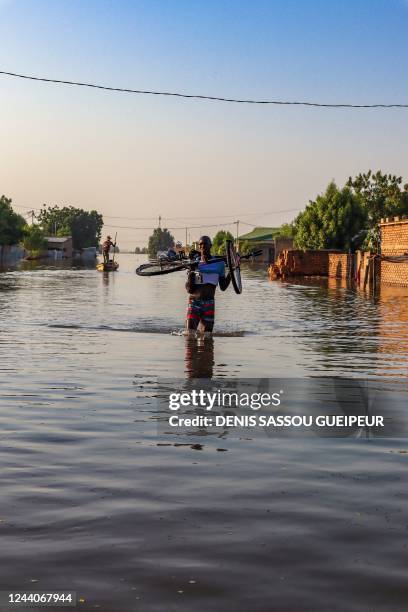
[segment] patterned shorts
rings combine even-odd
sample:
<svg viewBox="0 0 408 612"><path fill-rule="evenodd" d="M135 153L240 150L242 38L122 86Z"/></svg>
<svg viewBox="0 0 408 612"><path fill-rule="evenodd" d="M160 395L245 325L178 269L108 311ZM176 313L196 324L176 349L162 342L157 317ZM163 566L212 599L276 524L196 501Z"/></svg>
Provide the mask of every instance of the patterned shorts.
<svg viewBox="0 0 408 612"><path fill-rule="evenodd" d="M189 300L187 310L187 319L190 320L202 321L205 323L214 323L215 305L214 299L210 300L205 300L197 299L190 297Z"/></svg>

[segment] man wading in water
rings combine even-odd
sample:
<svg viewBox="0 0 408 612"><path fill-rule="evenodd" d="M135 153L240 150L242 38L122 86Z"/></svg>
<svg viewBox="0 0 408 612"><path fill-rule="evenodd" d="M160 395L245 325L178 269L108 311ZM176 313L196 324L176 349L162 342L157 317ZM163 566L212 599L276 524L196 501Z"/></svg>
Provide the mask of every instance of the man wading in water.
<svg viewBox="0 0 408 612"><path fill-rule="evenodd" d="M199 241L200 258L198 261L198 269L189 271L186 286L187 291L190 295L188 303L186 326L188 331L196 331L200 322L203 332L212 332L214 324L215 304L214 296L217 285L219 284L221 290L225 291L229 285L231 279L230 274L225 275L225 264L222 260L215 258L211 255L211 248L212 244L209 236L202 236Z"/></svg>

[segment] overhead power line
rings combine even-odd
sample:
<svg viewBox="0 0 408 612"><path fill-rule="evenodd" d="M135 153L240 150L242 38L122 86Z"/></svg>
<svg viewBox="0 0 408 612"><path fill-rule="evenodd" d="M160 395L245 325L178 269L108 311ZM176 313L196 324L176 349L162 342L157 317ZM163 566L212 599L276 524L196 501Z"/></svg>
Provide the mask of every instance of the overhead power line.
<svg viewBox="0 0 408 612"><path fill-rule="evenodd" d="M299 208L295 208L291 209L284 209L271 211L257 212L241 212L229 214L221 215L214 215L200 216L196 215L188 216L174 217L170 217L164 216L163 219L169 220L204 219L229 218L232 216L243 217L266 216L290 212L295 212L299 211Z"/></svg>
<svg viewBox="0 0 408 612"><path fill-rule="evenodd" d="M299 208L295 208L291 209L284 209L271 211L244 213L241 212L222 215L211 215L201 216L197 215L172 217L166 216L162 216L162 220L169 221L184 221L194 219L194 220L207 219L230 218L233 216L237 217L266 216L290 212L295 212L299 211ZM104 218L134 220L138 221L141 220L156 220L158 216L152 217L141 217L117 216L109 215L102 213Z"/></svg>
<svg viewBox="0 0 408 612"><path fill-rule="evenodd" d="M237 223L237 221L225 221L215 224L209 224L203 223L200 225L185 225L177 227L168 227L165 229L174 230L197 229L203 227L218 227L222 225L232 225ZM158 226L146 227L138 227L114 225L104 223L104 227L120 229L143 230L154 230ZM30 207L22 205L17 205L13 204L13 207L26 209L30 209L30 212L24 213L24 217L38 217L34 212L42 209ZM122 217L111 217L109 218L143 220L157 220L157 217L142 218ZM252 227L256 226L254 224L241 221L238 222ZM162 217L161 220L168 219L166 220L177 219L182 220L182 218L170 218ZM103 217L110 217L107 215L103 215ZM231 218L231 213L228 218Z"/></svg>
<svg viewBox="0 0 408 612"><path fill-rule="evenodd" d="M198 94L191 94L176 92L149 90L143 90L100 85L99 84L48 78L29 75L25 75L6 71L0 71L0 74L16 78L49 83L84 87L115 92L130 93L144 95L165 96L189 99L193 99L234 103L264 105L291 106L319 107L328 108L353 108L357 109L374 108L408 108L408 103L392 103L386 104L382 103L366 104L342 103L325 103L305 101L296 101L259 99L231 98Z"/></svg>
<svg viewBox="0 0 408 612"><path fill-rule="evenodd" d="M14 204L14 202L12 202L12 207L15 208L32 209L36 210L40 210L42 209L38 208L31 206L27 206Z"/></svg>
<svg viewBox="0 0 408 612"><path fill-rule="evenodd" d="M251 227L256 227L256 224L245 222L241 220L239 220L238 223Z"/></svg>
<svg viewBox="0 0 408 612"><path fill-rule="evenodd" d="M204 223L200 225L196 225L192 226L190 225L186 226L172 227L166 227L166 229L171 230L182 230L189 229L193 229L210 228L223 226L228 225L233 225L237 223L237 221L227 221L222 223L212 224L208 224ZM153 230L157 227L137 227L114 225L108 224L104 224L104 227L112 228L117 229L144 230ZM246 223L244 224L255 228L255 225Z"/></svg>
<svg viewBox="0 0 408 612"><path fill-rule="evenodd" d="M257 216L259 217L285 213L298 212L300 208L294 208L292 209L284 209L269 211L245 213L243 212L233 213L222 215L213 215L201 216L197 215L172 217L162 216L162 221L178 221L182 222L190 220L213 219L219 219L235 217L252 217ZM152 221L157 220L158 216L146 217L118 216L109 215L101 213L104 219L118 219L134 221ZM11 204L15 208L19 208L40 211L44 208L16 204Z"/></svg>

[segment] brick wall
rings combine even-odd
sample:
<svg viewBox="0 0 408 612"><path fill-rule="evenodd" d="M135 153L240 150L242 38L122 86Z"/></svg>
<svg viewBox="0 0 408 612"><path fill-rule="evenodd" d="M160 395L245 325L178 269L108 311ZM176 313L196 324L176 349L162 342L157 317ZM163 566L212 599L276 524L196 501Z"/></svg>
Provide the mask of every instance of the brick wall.
<svg viewBox="0 0 408 612"><path fill-rule="evenodd" d="M398 217L394 217L395 220L391 221L382 221L380 225L381 233L381 253L384 255L391 255L391 256L408 254L408 219L398 220Z"/></svg>
<svg viewBox="0 0 408 612"><path fill-rule="evenodd" d="M399 263L395 263L386 261L381 261L380 267L381 283L399 286L408 287L408 262Z"/></svg>
<svg viewBox="0 0 408 612"><path fill-rule="evenodd" d="M408 255L408 219L400 219L396 217L392 220L382 220L380 225L381 233L381 254L384 256L394 256ZM399 286L408 287L408 261L399 263L382 260L380 265L381 283Z"/></svg>
<svg viewBox="0 0 408 612"><path fill-rule="evenodd" d="M342 278L344 279L348 278L350 267L350 256L345 253L329 253L329 264L328 277Z"/></svg>
<svg viewBox="0 0 408 612"><path fill-rule="evenodd" d="M327 276L339 278L347 278L347 274L349 267L349 255L337 251L321 250L299 250L291 249L280 252L274 264L270 266L269 273L272 278L282 278L293 276Z"/></svg>

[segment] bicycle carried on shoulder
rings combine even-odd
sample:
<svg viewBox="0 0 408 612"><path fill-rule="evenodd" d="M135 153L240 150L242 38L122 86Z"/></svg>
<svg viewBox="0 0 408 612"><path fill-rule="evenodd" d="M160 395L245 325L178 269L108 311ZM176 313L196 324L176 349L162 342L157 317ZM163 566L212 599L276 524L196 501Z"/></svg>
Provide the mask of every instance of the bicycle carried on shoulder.
<svg viewBox="0 0 408 612"><path fill-rule="evenodd" d="M162 256L153 261L140 265L136 270L136 274L147 277L156 276L172 273L178 271L197 268L200 262L195 255L194 258L183 256L172 257ZM262 250L254 250L247 254L242 256L236 251L232 241L227 241L226 256L215 256L210 262L224 261L229 269L231 276L231 281L235 291L238 294L242 293L242 282L240 270L241 261L253 259L262 254Z"/></svg>

